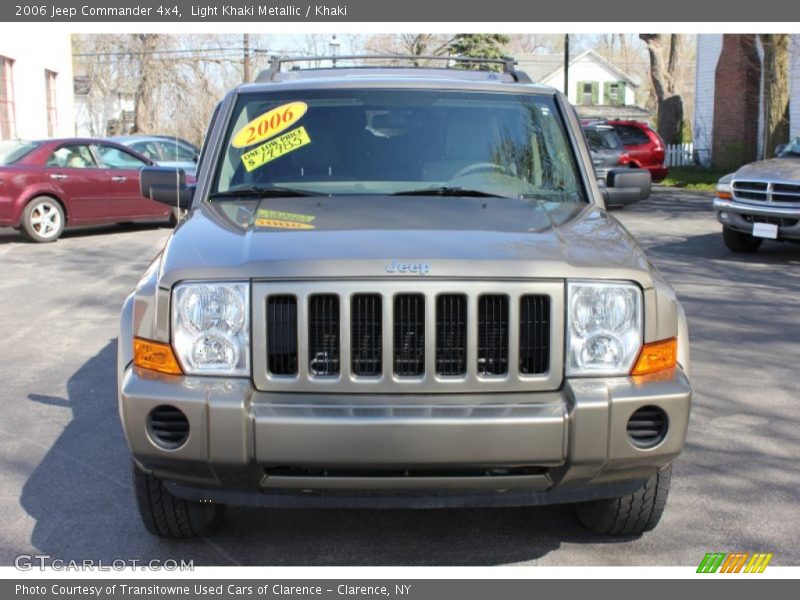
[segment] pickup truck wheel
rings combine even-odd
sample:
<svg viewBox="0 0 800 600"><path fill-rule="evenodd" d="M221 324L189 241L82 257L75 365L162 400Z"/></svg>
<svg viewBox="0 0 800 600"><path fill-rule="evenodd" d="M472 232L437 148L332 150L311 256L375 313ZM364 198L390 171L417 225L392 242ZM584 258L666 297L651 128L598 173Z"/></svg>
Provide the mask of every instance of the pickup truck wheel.
<svg viewBox="0 0 800 600"><path fill-rule="evenodd" d="M753 253L759 248L763 240L746 233L740 232L723 226L723 240L727 248L736 253Z"/></svg>
<svg viewBox="0 0 800 600"><path fill-rule="evenodd" d="M594 533L617 536L624 535L638 535L651 530L658 524L665 507L671 480L671 465L669 465L647 480L641 488L632 494L620 497L592 501L576 504L578 517L585 527Z"/></svg>
<svg viewBox="0 0 800 600"><path fill-rule="evenodd" d="M203 537L212 534L220 525L224 511L224 505L209 503L202 503L183 500L175 497L170 494L161 480L142 471L134 463L132 467L137 504L141 518L147 530L152 534L160 537L173 539Z"/></svg>
<svg viewBox="0 0 800 600"><path fill-rule="evenodd" d="M65 223L65 217L64 212L59 203L51 197L41 196L33 199L25 206L22 214L20 230L24 237L30 241L39 243L52 242L59 238L64 229Z"/></svg>

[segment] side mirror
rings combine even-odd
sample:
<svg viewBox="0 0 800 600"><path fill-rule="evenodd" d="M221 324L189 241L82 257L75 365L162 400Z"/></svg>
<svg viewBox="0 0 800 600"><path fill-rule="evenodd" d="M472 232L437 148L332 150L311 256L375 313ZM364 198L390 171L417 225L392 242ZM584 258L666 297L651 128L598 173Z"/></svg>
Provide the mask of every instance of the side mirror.
<svg viewBox="0 0 800 600"><path fill-rule="evenodd" d="M786 149L786 144L781 144L777 146L775 150L775 155L778 156Z"/></svg>
<svg viewBox="0 0 800 600"><path fill-rule="evenodd" d="M140 172L140 192L142 196L164 204L186 210L190 207L195 189L195 184L187 184L185 172L181 169L172 167L143 167Z"/></svg>
<svg viewBox="0 0 800 600"><path fill-rule="evenodd" d="M605 187L601 188L607 206L626 206L648 198L651 192L651 173L646 169L640 169L625 168L621 169L612 169L607 175Z"/></svg>

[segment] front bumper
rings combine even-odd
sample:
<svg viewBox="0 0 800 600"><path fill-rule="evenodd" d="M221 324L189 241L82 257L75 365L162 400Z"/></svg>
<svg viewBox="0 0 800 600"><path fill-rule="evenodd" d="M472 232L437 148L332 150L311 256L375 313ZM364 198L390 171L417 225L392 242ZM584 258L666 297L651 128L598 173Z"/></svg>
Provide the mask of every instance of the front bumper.
<svg viewBox="0 0 800 600"><path fill-rule="evenodd" d="M770 205L769 203L750 204L718 198L712 202L717 220L724 226L741 232L752 233L755 221L763 221L768 220L778 225L778 239L787 239L800 240L800 206L796 208Z"/></svg>
<svg viewBox="0 0 800 600"><path fill-rule="evenodd" d="M616 378L566 380L558 392L444 395L390 395L267 393L256 391L248 380L166 376L128 366L123 372L120 387L120 414L131 451L140 467L167 481L175 496L236 504L386 506L520 505L570 501L625 494L676 457L684 445L692 391L681 369L648 379ZM652 404L666 411L669 427L663 440L651 449L639 449L629 442L625 427L633 411ZM161 448L148 426L150 410L163 404L181 409L189 423L189 437L179 449Z"/></svg>

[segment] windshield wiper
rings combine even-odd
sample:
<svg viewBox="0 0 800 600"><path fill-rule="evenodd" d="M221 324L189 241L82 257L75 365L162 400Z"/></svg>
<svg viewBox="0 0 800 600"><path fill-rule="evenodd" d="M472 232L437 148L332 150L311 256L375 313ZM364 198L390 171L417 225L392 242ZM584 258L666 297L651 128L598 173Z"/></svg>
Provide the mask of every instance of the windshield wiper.
<svg viewBox="0 0 800 600"><path fill-rule="evenodd" d="M324 196L325 194L285 187L268 185L270 186L250 185L235 186L225 191L214 192L207 197L210 199L233 198L248 197L269 198L290 197L301 197Z"/></svg>
<svg viewBox="0 0 800 600"><path fill-rule="evenodd" d="M425 188L395 192L390 195L397 196L443 196L466 197L481 197L504 198L516 198L516 196L506 196L469 188L446 186L439 186L437 187Z"/></svg>

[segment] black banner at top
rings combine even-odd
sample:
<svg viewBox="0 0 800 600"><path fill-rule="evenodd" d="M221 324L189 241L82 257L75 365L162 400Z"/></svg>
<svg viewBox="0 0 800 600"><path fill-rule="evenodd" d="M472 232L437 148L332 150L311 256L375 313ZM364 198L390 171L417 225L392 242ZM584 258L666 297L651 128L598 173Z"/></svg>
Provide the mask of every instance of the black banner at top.
<svg viewBox="0 0 800 600"><path fill-rule="evenodd" d="M25 0L0 4L0 20L7 22L200 22L208 21L253 22L463 22L475 23L496 22L771 22L788 23L800 21L800 3L783 0L726 0L673 0L657 2L638 0L574 0L566 2L554 2L550 0L417 0L240 0L198 2L190 0L58 0L54 3Z"/></svg>

